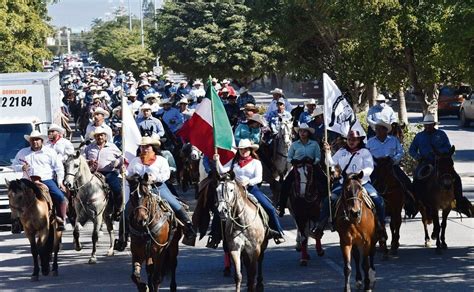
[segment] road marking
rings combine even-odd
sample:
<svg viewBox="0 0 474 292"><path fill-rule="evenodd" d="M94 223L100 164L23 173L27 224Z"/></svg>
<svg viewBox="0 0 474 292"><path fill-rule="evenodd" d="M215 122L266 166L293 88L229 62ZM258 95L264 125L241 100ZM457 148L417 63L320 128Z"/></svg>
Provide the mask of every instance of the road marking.
<svg viewBox="0 0 474 292"><path fill-rule="evenodd" d="M342 267L337 264L332 260L329 258L325 258L324 261L335 271L340 275L344 277L343 267Z"/></svg>

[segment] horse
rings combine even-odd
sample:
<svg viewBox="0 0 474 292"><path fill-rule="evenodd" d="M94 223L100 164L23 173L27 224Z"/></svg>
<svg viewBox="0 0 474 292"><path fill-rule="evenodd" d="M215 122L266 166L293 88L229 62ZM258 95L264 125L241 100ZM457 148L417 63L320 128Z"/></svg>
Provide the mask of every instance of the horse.
<svg viewBox="0 0 474 292"><path fill-rule="evenodd" d="M420 205L420 211L424 228L425 238L425 246L430 247L430 239L428 232L427 225L433 223L433 231L431 235L431 239L436 240L436 252L441 253L443 249L447 249L447 245L445 241L445 233L447 225L447 218L452 208L451 204L455 198L454 193L455 172L454 167L454 163L452 157L456 147L452 146L448 153L440 153L433 148L435 156L433 171L426 178L414 182L415 192ZM438 210L442 210L442 221L440 227Z"/></svg>
<svg viewBox="0 0 474 292"><path fill-rule="evenodd" d="M393 168L393 160L389 157L383 157L374 159L376 166L374 169L373 174L376 178L373 184L376 189L386 202L385 207L387 215L390 215L390 228L392 237L390 251L394 256L398 253L400 233L400 228L402 221L401 213L405 200L405 195L404 197L405 190L401 181L397 178ZM384 249L385 256L387 256L388 250Z"/></svg>
<svg viewBox="0 0 474 292"><path fill-rule="evenodd" d="M292 109L290 113L292 117L293 125L293 127L298 127L299 118L300 116L304 111L305 106L301 105L298 105Z"/></svg>
<svg viewBox="0 0 474 292"><path fill-rule="evenodd" d="M268 244L268 240L265 224L260 215L261 210L249 199L248 194L245 189L236 182L231 175L227 174L220 178L217 186L215 199L221 220L225 221L224 237L232 258L235 270L235 290L240 292L242 279L241 266L241 257L247 272L247 285L248 291L263 291L264 287L262 272L262 267L264 256L264 252ZM255 286L255 276L257 276L257 282Z"/></svg>
<svg viewBox="0 0 474 292"><path fill-rule="evenodd" d="M133 270L131 278L136 285L139 291L158 291L160 285L165 275L171 273L170 291L176 291L177 287L176 282L176 276L177 258L179 251L179 241L182 236L182 231L180 226L174 223L174 216L170 209L163 211L162 204L156 195L150 193L150 188L151 180L147 173L142 178L137 174L127 179L130 185L130 204L131 210L128 214L131 239L131 247ZM148 280L148 286L140 280L141 265L145 261Z"/></svg>
<svg viewBox="0 0 474 292"><path fill-rule="evenodd" d="M188 191L189 185L194 185L196 193L198 190L198 186L200 179L199 164L201 159L202 153L194 146L189 143L186 143L181 150L179 155L181 162L180 161L181 168L178 177L184 192Z"/></svg>
<svg viewBox="0 0 474 292"><path fill-rule="evenodd" d="M400 125L399 123L392 123L392 128L389 134L395 137L397 137L400 143L403 144L404 140L404 133L406 126L405 124Z"/></svg>
<svg viewBox="0 0 474 292"><path fill-rule="evenodd" d="M374 213L370 210L369 204L373 205L372 201L366 199L364 193L365 191L360 181L363 176L362 170L360 173L347 174L343 173L343 181L342 194L336 205L335 220L335 226L340 238L340 246L344 262L345 291L350 291L351 261L351 253L354 258L356 266L356 286L358 289L362 288L362 277L360 267L360 259L362 256L362 266L364 270L364 290L367 291L371 290L371 286L375 285L375 276L374 259L376 250L375 246L377 241L376 234L377 219Z"/></svg>
<svg viewBox="0 0 474 292"><path fill-rule="evenodd" d="M58 276L58 265L57 261L62 237L62 231L57 230L58 226L54 212L53 203L46 186L37 184L26 179L20 179L11 181L5 180L8 189L9 207L19 217L24 229L25 234L29 241L34 264L34 268L31 277L31 281L39 281L39 275L38 255L39 255L41 264L41 271L44 276L48 275L50 271L50 259L53 252L52 276Z"/></svg>
<svg viewBox="0 0 474 292"><path fill-rule="evenodd" d="M310 221L316 222L319 218L320 204L319 191L317 190L316 183L314 179L313 168L314 167L311 163L305 164L303 163L297 166L294 166L292 170L295 178L292 186L292 190L289 197L291 214L292 214L295 220L300 238L300 250L301 254L300 263L301 266L307 266L307 263L310 258L307 250L308 240L308 232ZM324 250L322 249L320 237L316 241L316 248L318 256L324 256Z"/></svg>
<svg viewBox="0 0 474 292"><path fill-rule="evenodd" d="M291 145L292 141L292 126L291 121L285 121L285 120L281 122L279 130L277 134L273 143L272 155L273 169L273 177L280 180L281 183L284 177L289 169L289 164L287 160L288 155L288 151Z"/></svg>
<svg viewBox="0 0 474 292"><path fill-rule="evenodd" d="M95 174L91 173L85 158L78 152L74 155L70 155L65 162L65 175L64 184L69 190L75 194L73 200L76 216L73 233L75 250L80 251L82 246L79 240L80 232L80 228L88 221L92 221L93 225L92 240L93 245L91 256L89 259L89 264L94 264L97 262L96 255L96 247L98 239L98 233L103 221L105 222L109 234L110 242L110 246L106 256L114 256L114 235L113 222L111 217L112 207L108 202L109 193L107 184Z"/></svg>

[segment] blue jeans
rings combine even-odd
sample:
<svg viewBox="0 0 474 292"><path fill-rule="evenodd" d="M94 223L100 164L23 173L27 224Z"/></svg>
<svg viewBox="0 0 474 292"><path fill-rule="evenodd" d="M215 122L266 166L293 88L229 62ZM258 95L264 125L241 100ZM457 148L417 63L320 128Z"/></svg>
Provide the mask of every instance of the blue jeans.
<svg viewBox="0 0 474 292"><path fill-rule="evenodd" d="M117 172L111 171L113 172L101 172L105 177L106 181L110 188L113 194L113 205L115 208L115 210L121 210L123 202L122 187L122 182Z"/></svg>
<svg viewBox="0 0 474 292"><path fill-rule="evenodd" d="M373 201L376 209L378 219L383 227L385 224L385 210L383 197L379 196L377 192L370 182L366 182L363 186ZM322 208L318 222L325 222L329 217L329 210L328 197L324 197L322 201ZM342 186L340 183L336 183L332 191L331 199L332 203L336 201L340 196L342 192Z"/></svg>
<svg viewBox="0 0 474 292"><path fill-rule="evenodd" d="M283 233L283 229L280 224L279 219L276 213L276 211L272 204L272 203L268 197L259 189L257 185L253 185L255 186L248 186L247 189L252 195L256 197L256 198L268 215L270 220L270 227L275 230L280 232Z"/></svg>
<svg viewBox="0 0 474 292"><path fill-rule="evenodd" d="M52 179L48 180L45 180L41 182L46 185L48 188L54 203L62 203L65 199L64 193L61 191L56 182Z"/></svg>
<svg viewBox="0 0 474 292"><path fill-rule="evenodd" d="M170 191L165 183L163 183L158 187L153 188L153 191L158 191L161 197L162 198L167 201L174 212L176 212L181 209L182 206L175 196Z"/></svg>

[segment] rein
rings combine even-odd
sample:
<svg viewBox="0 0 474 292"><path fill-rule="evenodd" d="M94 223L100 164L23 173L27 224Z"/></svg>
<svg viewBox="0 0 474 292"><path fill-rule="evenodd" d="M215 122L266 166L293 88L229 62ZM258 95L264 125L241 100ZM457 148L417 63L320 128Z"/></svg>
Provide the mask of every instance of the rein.
<svg viewBox="0 0 474 292"><path fill-rule="evenodd" d="M242 208L241 212L237 214L229 215L229 220L230 218L231 222L244 230L251 226L255 221L257 219L258 213L258 206L254 217L248 224L244 225L240 224L236 219L237 219L245 212L245 208L246 207ZM235 212L238 212L236 208L237 206L238 198L237 194L232 201L233 202L227 202L227 200L224 200L227 206L230 213L231 214ZM222 198L227 192L227 185L225 182L224 185L222 192ZM247 199L247 195L245 198L241 196L238 197L242 197L242 199Z"/></svg>
<svg viewBox="0 0 474 292"><path fill-rule="evenodd" d="M342 201L342 205L344 214L343 218L347 221L350 221L350 219L347 214L348 214L347 208L347 204L346 203L350 201L354 201L356 200L360 202L361 204L360 213L358 214L356 224L360 224L364 210L362 205L365 204L364 200L359 197L360 189L357 193L357 196L347 197L346 197L345 193L345 188L343 188L342 193L343 191L342 197L345 199Z"/></svg>

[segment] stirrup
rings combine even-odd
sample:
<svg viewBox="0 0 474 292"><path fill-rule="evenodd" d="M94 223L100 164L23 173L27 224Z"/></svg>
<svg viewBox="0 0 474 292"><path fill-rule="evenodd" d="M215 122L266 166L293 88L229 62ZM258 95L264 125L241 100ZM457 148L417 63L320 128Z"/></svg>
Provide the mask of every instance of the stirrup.
<svg viewBox="0 0 474 292"><path fill-rule="evenodd" d="M208 241L206 245L207 248L217 249L218 245L219 247L220 241L220 240L215 239L213 236L209 236Z"/></svg>
<svg viewBox="0 0 474 292"><path fill-rule="evenodd" d="M282 234L279 233L278 236L273 237L275 244L279 245L280 244L286 242L286 241Z"/></svg>
<svg viewBox="0 0 474 292"><path fill-rule="evenodd" d="M57 216L56 218L57 226L57 231L65 231L65 224L64 220L60 217Z"/></svg>

